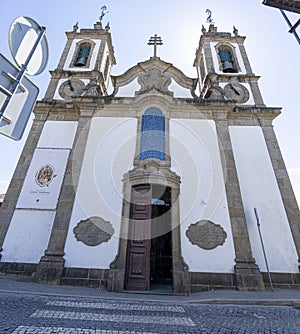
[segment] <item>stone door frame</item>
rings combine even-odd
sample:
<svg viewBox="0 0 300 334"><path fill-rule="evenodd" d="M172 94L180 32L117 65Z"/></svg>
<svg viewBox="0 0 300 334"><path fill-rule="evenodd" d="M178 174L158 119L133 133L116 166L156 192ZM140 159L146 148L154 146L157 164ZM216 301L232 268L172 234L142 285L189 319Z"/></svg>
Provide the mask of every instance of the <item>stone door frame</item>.
<svg viewBox="0 0 300 334"><path fill-rule="evenodd" d="M190 275L187 264L184 262L181 251L180 215L179 206L180 182L180 177L168 168L159 166L154 159L150 159L144 166L135 168L124 175L123 184L123 206L119 240L118 252L115 259L110 265L107 291L124 291L127 252L130 208L131 192L132 187L145 184L165 186L171 188L171 215L172 237L172 257L173 279L173 292L177 294L190 294Z"/></svg>

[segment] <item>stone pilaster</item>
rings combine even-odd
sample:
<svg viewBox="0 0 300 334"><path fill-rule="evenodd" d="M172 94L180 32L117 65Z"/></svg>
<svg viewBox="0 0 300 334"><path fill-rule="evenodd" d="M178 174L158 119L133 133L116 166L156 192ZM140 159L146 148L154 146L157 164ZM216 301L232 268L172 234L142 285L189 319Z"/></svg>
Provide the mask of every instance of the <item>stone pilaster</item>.
<svg viewBox="0 0 300 334"><path fill-rule="evenodd" d="M73 42L75 35L76 37L76 32L70 32L66 33L68 39L62 54L57 67L57 70L62 71L64 66L66 63L67 58ZM69 65L68 63L67 65Z"/></svg>
<svg viewBox="0 0 300 334"><path fill-rule="evenodd" d="M228 122L226 114L225 113L216 115L216 125L219 142L222 165L225 183L225 187L232 230L236 258L235 273L236 285L239 290L256 290L254 291L264 290L263 278L252 254L251 246L248 232L246 219L243 206L242 199L237 172L234 159L232 146L229 133Z"/></svg>
<svg viewBox="0 0 300 334"><path fill-rule="evenodd" d="M77 187L88 136L90 125L90 117L80 117L73 147L67 166L67 168L63 183L62 190L59 199L55 217L47 249L44 256L41 259L38 265L34 278L36 282L44 282L52 284L60 284L64 266L64 249L74 202Z"/></svg>
<svg viewBox="0 0 300 334"><path fill-rule="evenodd" d="M288 219L298 256L298 260L300 264L300 213L299 209L285 165L278 143L274 129L270 120L269 124L265 122L262 127L263 132L265 139L267 147L271 160L281 195Z"/></svg>
<svg viewBox="0 0 300 334"><path fill-rule="evenodd" d="M238 44L239 48L243 61L246 71L247 75L253 75L252 69L246 52L243 42L244 42L244 37Z"/></svg>
<svg viewBox="0 0 300 334"><path fill-rule="evenodd" d="M172 250L173 272L173 289L174 293L187 295L191 293L191 274L188 267L183 258L181 250L180 218L179 188L172 188L172 208L171 212L172 226Z"/></svg>
<svg viewBox="0 0 300 334"><path fill-rule="evenodd" d="M203 49L204 49L205 60L207 69L207 74L214 73L216 72L214 66L213 58L212 53L211 47L209 43L204 43Z"/></svg>
<svg viewBox="0 0 300 334"><path fill-rule="evenodd" d="M265 105L259 88L258 83L257 81L251 80L249 82L253 96L255 104L258 107L265 107Z"/></svg>
<svg viewBox="0 0 300 334"><path fill-rule="evenodd" d="M23 184L25 178L41 133L46 119L47 117L47 113L36 113L31 129L22 152L15 171L10 184L3 203L0 210L0 252L1 252L4 240L10 223L13 216L17 201L22 188ZM1 253L0 254L1 259Z"/></svg>
<svg viewBox="0 0 300 334"><path fill-rule="evenodd" d="M52 77L48 86L47 90L43 99L45 101L50 100L54 97L55 91L57 87L59 82L59 78L56 78Z"/></svg>

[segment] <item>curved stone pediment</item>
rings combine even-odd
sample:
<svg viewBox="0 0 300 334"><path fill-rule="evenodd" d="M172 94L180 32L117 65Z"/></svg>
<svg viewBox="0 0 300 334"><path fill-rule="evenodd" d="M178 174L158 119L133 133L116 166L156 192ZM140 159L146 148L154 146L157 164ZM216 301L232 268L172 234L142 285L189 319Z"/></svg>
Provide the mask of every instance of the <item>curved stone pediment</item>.
<svg viewBox="0 0 300 334"><path fill-rule="evenodd" d="M172 78L180 86L186 89L190 90L192 96L196 98L195 91L198 79L189 78L181 71L169 63L164 62L158 57L151 57L149 60L139 63L131 68L121 75L117 76L111 76L114 87L114 91L112 95L115 96L120 88L129 84L137 78L137 80L141 87L135 94L138 95L148 92L154 89L163 94L174 95L168 88L172 82Z"/></svg>

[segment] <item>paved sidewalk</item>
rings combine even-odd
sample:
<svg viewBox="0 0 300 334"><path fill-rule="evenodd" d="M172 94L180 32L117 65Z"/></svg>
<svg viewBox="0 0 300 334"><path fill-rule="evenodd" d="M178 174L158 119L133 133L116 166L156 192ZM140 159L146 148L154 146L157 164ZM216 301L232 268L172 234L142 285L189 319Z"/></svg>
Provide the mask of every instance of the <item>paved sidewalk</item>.
<svg viewBox="0 0 300 334"><path fill-rule="evenodd" d="M226 304L249 305L295 306L300 307L300 290L286 289L275 289L273 292L269 290L262 292L244 292L229 290L214 290L195 293L188 296L176 295L170 291L161 289L155 289L148 292L125 292L115 293L97 289L74 286L57 286L33 283L30 278L25 277L7 276L0 275L0 293L12 293L38 295L87 298L96 298L117 300L140 301L158 301L170 303L211 304Z"/></svg>

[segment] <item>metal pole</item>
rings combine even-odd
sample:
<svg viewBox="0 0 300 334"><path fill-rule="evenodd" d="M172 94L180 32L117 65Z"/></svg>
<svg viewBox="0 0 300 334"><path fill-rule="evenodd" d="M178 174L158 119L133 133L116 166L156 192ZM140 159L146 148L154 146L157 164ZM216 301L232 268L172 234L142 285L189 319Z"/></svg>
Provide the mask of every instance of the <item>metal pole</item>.
<svg viewBox="0 0 300 334"><path fill-rule="evenodd" d="M293 26L285 13L281 8L280 11L281 12L283 16L290 28L290 33L292 33L295 37L298 42L299 46L300 44L300 38L295 30L298 24L298 21L294 27Z"/></svg>
<svg viewBox="0 0 300 334"><path fill-rule="evenodd" d="M9 92L10 93L6 98L4 102L0 111L0 119L1 119L12 97L15 93L16 92L18 87L24 76L27 69L29 63L36 49L44 36L46 31L46 27L41 27L41 29L37 39L30 52L25 62L22 66L20 71L17 76Z"/></svg>
<svg viewBox="0 0 300 334"><path fill-rule="evenodd" d="M268 274L268 276L270 284L271 290L274 291L273 286L269 269L267 258L265 250L264 245L260 228L260 224L259 219L258 212L257 208L254 208L255 216L256 216L257 224L258 229L261 243L264 257Z"/></svg>

